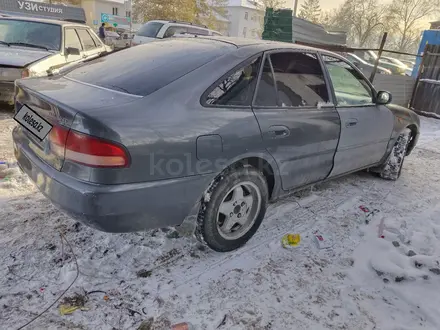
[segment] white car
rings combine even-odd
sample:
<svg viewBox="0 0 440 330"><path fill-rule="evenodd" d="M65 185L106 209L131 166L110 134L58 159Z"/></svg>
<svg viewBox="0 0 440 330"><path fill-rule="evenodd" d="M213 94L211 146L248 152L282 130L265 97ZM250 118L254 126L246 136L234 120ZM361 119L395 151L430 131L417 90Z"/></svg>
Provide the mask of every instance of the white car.
<svg viewBox="0 0 440 330"><path fill-rule="evenodd" d="M97 57L103 53L110 52L111 48L105 45L93 31L90 27L82 24L56 20L25 17L0 17L0 102L4 103L13 104L14 90L14 83L16 79L31 77L40 77L58 73L61 68L67 65L71 65Z"/></svg>
<svg viewBox="0 0 440 330"><path fill-rule="evenodd" d="M186 22L178 21L153 20L148 22L141 27L136 34L132 41L133 46L141 44L146 43L159 39L167 38L184 34L200 35L209 36L221 36L222 34L213 30L211 30L205 26L195 24Z"/></svg>

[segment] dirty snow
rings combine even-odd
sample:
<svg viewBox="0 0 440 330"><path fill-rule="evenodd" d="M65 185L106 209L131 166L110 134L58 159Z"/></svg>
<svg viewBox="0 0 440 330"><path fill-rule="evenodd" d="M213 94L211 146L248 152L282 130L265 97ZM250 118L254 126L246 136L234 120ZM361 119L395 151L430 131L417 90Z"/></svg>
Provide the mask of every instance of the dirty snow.
<svg viewBox="0 0 440 330"><path fill-rule="evenodd" d="M209 251L199 245L190 235L191 226L185 226L177 232L171 229L129 234L107 234L79 225L56 209L15 169L7 169L10 181L0 183L0 329L17 329L46 308L69 286L77 275L75 257L79 266L79 277L65 297L85 296L85 308L61 317L58 308L62 300L30 325L28 329L137 329L143 321L153 318L152 329L169 329L170 324L188 321L198 329L378 329L389 330L440 329L440 294L440 217L440 175L438 170L440 151L440 120L422 118L422 135L418 147L405 162L401 178L396 182L386 181L364 172L316 186L271 206L260 229L247 245L235 252L224 254ZM0 160L13 160L10 131L14 124L8 116L0 113ZM288 250L281 247L280 238L287 233L301 233L300 246ZM329 249L318 249L313 233L318 230L331 244ZM379 238L381 224L384 238Z"/></svg>

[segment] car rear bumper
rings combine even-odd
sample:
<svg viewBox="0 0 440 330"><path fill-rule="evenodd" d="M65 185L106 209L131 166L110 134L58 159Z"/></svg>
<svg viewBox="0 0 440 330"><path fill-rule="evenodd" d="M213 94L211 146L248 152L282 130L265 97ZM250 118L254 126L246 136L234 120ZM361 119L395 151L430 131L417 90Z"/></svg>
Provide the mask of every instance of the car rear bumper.
<svg viewBox="0 0 440 330"><path fill-rule="evenodd" d="M101 185L80 181L57 170L43 162L30 151L26 149L27 145L21 142L21 138L16 129L13 132L14 150L19 166L31 179L43 194L56 206L73 218L87 225L102 231L111 232L129 232L178 225L182 223L196 205L212 179L212 176L196 176L177 179L145 183L114 185Z"/></svg>
<svg viewBox="0 0 440 330"><path fill-rule="evenodd" d="M13 105L14 101L14 96L15 86L13 81L11 82L7 82L1 81L0 84L0 103L6 103L9 105Z"/></svg>

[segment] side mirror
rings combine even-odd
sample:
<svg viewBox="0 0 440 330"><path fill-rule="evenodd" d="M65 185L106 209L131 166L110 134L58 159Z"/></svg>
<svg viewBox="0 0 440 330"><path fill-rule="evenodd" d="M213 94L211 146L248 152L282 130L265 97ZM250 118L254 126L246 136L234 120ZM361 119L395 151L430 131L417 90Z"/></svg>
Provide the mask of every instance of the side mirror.
<svg viewBox="0 0 440 330"><path fill-rule="evenodd" d="M80 50L77 48L71 47L67 47L65 50L66 55L80 55Z"/></svg>
<svg viewBox="0 0 440 330"><path fill-rule="evenodd" d="M376 97L376 103L381 105L385 105L391 103L392 99L392 95L388 92L384 91L379 91Z"/></svg>

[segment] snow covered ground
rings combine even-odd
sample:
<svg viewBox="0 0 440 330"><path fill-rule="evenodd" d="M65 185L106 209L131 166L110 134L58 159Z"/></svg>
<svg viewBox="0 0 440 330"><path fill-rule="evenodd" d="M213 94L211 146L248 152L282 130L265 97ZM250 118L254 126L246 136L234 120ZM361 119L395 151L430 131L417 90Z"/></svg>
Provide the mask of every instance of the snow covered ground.
<svg viewBox="0 0 440 330"><path fill-rule="evenodd" d="M186 231L162 230L130 234L109 234L96 231L74 222L57 210L15 169L0 169L0 174L9 174L9 180L0 184L0 329L17 329L46 308L79 276L65 297L79 294L85 298L85 309L61 317L57 304L30 325L28 329L136 329L145 321L153 318L151 326L143 329L169 329L170 324L187 321L193 323L197 329L376 329L391 330L440 329L440 216L440 161L440 120L422 118L422 135L417 149L405 161L402 177L396 182L385 181L366 173L356 174L317 186L271 206L261 227L253 239L242 249L228 254L221 254L203 249ZM6 115L0 113L0 161L13 158L10 137L13 121ZM302 240L299 246L288 250L281 247L280 240L285 233L301 233ZM317 229L330 240L330 249L318 249L312 236ZM378 238L380 230L384 238Z"/></svg>

